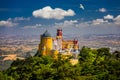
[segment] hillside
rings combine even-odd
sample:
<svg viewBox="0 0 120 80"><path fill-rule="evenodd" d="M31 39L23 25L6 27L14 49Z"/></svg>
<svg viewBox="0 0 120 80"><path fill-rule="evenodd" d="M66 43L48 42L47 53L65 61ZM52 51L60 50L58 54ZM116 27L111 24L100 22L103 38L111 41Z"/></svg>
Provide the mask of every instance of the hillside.
<svg viewBox="0 0 120 80"><path fill-rule="evenodd" d="M20 60L18 59L11 64L11 67L6 70L2 72L0 72L0 80L119 80L120 78L119 73L120 75L120 52L118 51L116 51L112 53L111 54L109 48L92 49L87 47L83 47L80 51L79 58L79 63L75 65L73 65L70 63L70 59L62 59L60 55L58 56L58 60L54 60L52 57L48 56L44 56L38 57L39 56L30 57L24 60Z"/></svg>

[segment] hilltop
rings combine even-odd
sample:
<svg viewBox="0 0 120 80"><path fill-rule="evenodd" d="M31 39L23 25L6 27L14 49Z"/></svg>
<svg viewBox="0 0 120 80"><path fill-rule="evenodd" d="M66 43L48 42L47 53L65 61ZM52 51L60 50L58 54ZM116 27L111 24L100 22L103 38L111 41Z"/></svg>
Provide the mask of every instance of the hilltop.
<svg viewBox="0 0 120 80"><path fill-rule="evenodd" d="M79 63L75 65L72 65L70 62L70 58L66 59L61 58L60 54L57 60L56 60L49 56L39 56L41 57L36 56L27 58L24 60L20 60L18 59L11 64L11 67L6 70L2 72L0 72L1 75L0 76L1 79L0 80L9 80L7 79L14 80L50 80L92 80L90 79L99 80L116 80L120 79L120 75L119 77L120 71L120 52L118 51L116 51L112 53L111 54L109 48L92 49L87 47L83 47L80 51L80 53L78 57L79 59Z"/></svg>

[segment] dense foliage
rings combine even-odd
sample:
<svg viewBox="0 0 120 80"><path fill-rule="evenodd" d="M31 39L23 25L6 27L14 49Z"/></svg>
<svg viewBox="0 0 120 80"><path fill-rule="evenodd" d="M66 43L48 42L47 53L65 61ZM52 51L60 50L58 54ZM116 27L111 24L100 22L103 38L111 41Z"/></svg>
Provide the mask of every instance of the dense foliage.
<svg viewBox="0 0 120 80"><path fill-rule="evenodd" d="M60 55L58 58L58 60L55 60L49 56L45 56L37 57L39 56L31 57L30 57L24 60L17 60L12 63L10 68L5 71L1 72L0 73L0 80L119 80L120 78L119 73L120 75L120 52L118 51L116 51L112 53L111 54L109 48L102 48L95 50L97 49L86 48L88 47L83 47L80 51L80 53L78 57L79 59L79 63L75 65L72 65L69 60L71 59L62 59Z"/></svg>

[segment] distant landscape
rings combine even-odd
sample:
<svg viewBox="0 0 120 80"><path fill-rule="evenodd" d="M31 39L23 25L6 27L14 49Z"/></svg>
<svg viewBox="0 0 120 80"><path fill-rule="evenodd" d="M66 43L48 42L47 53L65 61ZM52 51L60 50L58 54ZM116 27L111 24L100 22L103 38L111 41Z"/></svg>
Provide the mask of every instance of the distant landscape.
<svg viewBox="0 0 120 80"><path fill-rule="evenodd" d="M8 35L4 36L0 35L0 52L1 56L3 54L17 54L18 56L22 56L26 53L29 52L33 53L37 51L39 42L40 41L39 37L41 36L35 35L28 36L20 35ZM92 48L98 48L105 47L110 48L110 49L112 52L116 50L120 50L120 35L110 34L107 34L103 35L83 35L85 36L78 35L75 37L74 36L62 35L67 39L74 39L74 38L78 39L79 41L79 46L80 48L84 46L86 46Z"/></svg>
<svg viewBox="0 0 120 80"><path fill-rule="evenodd" d="M20 57L24 58L28 56L29 55L33 56L37 52L38 46L40 39L39 41L39 36L37 35L26 36L22 35L5 35L7 36L3 35L5 36L0 35L0 53L1 57L0 58L0 62L2 62L0 66L2 68L0 69L5 69L9 67L10 63L14 60L18 58L15 57ZM78 35L76 38L79 40L79 45L80 49L84 46L86 46L94 49L95 47L96 49L99 48L103 47L110 48L110 51L113 52L117 50L118 51L120 51L120 35L107 34L105 35L86 35L82 36ZM64 35L65 38L68 39L74 39L75 37L73 36ZM12 55L10 54L14 55L13 54L17 56L11 57L12 56L8 56L6 57L1 55ZM4 66L6 67L3 67Z"/></svg>

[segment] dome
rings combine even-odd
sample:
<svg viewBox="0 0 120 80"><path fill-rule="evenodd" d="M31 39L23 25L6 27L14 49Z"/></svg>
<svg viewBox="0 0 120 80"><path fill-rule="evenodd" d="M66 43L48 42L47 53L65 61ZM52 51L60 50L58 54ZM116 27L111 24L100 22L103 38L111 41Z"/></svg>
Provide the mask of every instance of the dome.
<svg viewBox="0 0 120 80"><path fill-rule="evenodd" d="M43 37L51 37L51 34L46 30L42 36Z"/></svg>

